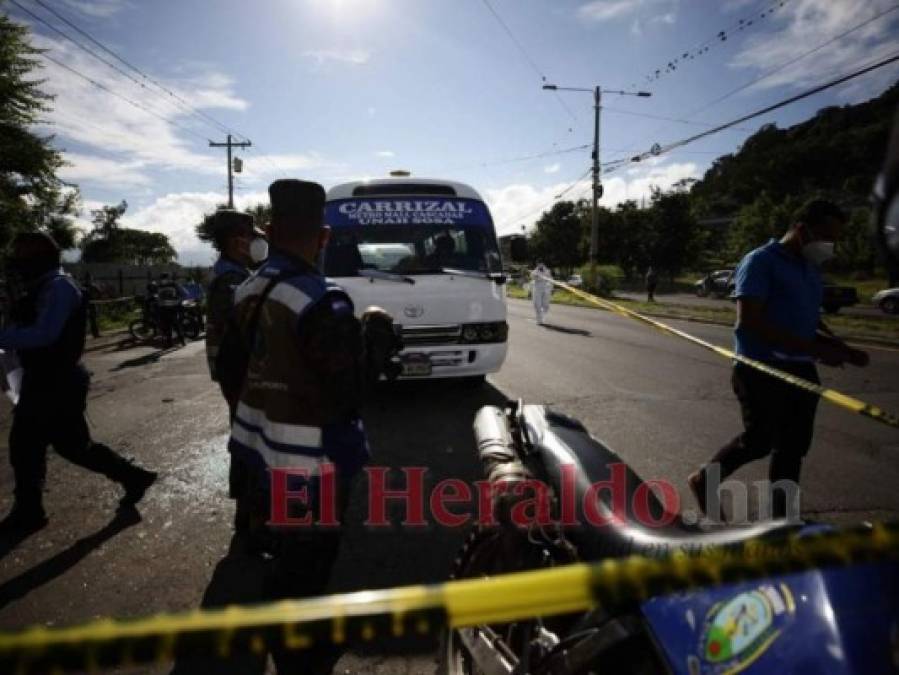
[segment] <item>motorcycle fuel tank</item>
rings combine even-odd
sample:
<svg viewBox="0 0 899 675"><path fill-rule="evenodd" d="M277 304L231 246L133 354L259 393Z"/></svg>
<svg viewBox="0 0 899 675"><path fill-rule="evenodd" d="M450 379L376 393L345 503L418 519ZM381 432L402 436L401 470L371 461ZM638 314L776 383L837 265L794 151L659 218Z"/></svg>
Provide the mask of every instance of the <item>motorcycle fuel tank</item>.
<svg viewBox="0 0 899 675"><path fill-rule="evenodd" d="M689 675L735 673L882 674L899 672L899 563L885 562L814 570L651 599L641 607L657 641L673 672Z"/></svg>

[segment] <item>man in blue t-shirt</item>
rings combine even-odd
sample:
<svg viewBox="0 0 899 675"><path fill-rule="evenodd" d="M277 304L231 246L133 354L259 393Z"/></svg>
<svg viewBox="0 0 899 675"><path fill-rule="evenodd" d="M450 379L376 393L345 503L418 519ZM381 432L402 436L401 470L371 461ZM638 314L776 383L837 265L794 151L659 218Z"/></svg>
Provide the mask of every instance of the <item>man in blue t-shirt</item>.
<svg viewBox="0 0 899 675"><path fill-rule="evenodd" d="M845 220L844 214L834 203L812 199L797 212L793 224L779 241L774 239L747 254L740 263L735 275L737 318L735 330L735 350L737 354L762 362L811 382L819 383L815 361L837 367L847 363L858 366L868 365L867 353L849 347L830 332L819 317L824 289L819 266L834 255L834 243ZM714 456L711 461L689 477L689 484L703 512L718 502L717 491L708 479L710 465L718 465L721 480L748 462L771 455L769 477L772 487L772 516L781 518L787 515L788 500L784 480L798 486L802 462L811 444L818 396L736 361L732 378L733 387L741 405L744 430Z"/></svg>

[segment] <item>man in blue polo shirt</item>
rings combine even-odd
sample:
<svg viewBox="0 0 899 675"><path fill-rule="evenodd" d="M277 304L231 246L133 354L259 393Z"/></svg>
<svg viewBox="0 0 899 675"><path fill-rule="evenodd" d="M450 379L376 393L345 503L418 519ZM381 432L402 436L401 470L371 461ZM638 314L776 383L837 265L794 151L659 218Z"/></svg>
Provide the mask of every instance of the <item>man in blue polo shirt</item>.
<svg viewBox="0 0 899 675"><path fill-rule="evenodd" d="M830 332L819 317L824 288L819 266L834 255L834 243L846 216L834 203L812 199L797 212L793 224L779 241L774 239L747 254L741 262L735 274L737 313L735 332L735 350L737 354L762 362L811 382L819 383L815 361L837 367L847 363L858 366L868 365L867 353L849 347ZM708 477L710 466L718 465L721 480L746 463L770 455L769 481L781 489L772 490L772 516L780 518L787 516L788 498L783 481L791 481L797 488L803 459L811 444L818 396L737 361L733 369L732 384L741 406L744 430L716 454L711 461L689 477L689 483L703 513L718 500L717 492Z"/></svg>

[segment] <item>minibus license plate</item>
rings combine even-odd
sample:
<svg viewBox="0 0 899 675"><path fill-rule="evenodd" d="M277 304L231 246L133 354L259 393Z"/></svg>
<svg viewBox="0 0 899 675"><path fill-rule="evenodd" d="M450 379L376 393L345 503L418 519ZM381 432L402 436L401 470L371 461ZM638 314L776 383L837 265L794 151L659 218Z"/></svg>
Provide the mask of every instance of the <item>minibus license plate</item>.
<svg viewBox="0 0 899 675"><path fill-rule="evenodd" d="M405 376L426 376L431 375L432 369L432 365L430 359L427 354L420 353L406 354L402 358L402 374Z"/></svg>

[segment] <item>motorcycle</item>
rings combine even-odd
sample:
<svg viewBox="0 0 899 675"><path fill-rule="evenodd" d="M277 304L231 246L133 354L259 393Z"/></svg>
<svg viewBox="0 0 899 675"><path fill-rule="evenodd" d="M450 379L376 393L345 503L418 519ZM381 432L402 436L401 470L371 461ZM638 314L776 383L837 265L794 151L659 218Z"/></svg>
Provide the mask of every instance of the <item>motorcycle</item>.
<svg viewBox="0 0 899 675"><path fill-rule="evenodd" d="M178 323L177 327L173 326L169 320L162 316L159 307L145 298L140 297L136 300L141 306L141 316L129 325L129 332L135 340L141 342L153 340L159 336L164 336L168 344L171 344L173 331L178 332L186 338L192 340L198 339L202 332L204 324L204 318L201 305L196 300L182 300L173 315Z"/></svg>
<svg viewBox="0 0 899 675"><path fill-rule="evenodd" d="M577 673L658 673L699 674L795 672L820 673L891 673L899 670L899 563L888 561L773 575L756 582L740 582L653 597L649 600L600 605L588 612L446 631L441 644L441 672L445 675L569 675ZM594 562L637 554L657 556L680 550L693 551L708 547L738 547L747 541L782 542L789 536L814 536L828 526L770 521L744 528L706 531L670 512L635 472L577 421L538 405L511 404L504 410L491 405L480 410L475 421L476 444L486 474L492 485L505 484L505 489L493 493L494 524L477 527L456 559L453 578L474 578L581 562ZM548 487L551 523L523 526L510 515L529 491L513 489L536 481ZM595 485L612 485L617 480L624 498L610 490L595 491ZM581 525L597 515L603 516L603 527ZM575 497L567 506L560 503L572 489ZM559 516L567 508L568 518Z"/></svg>

